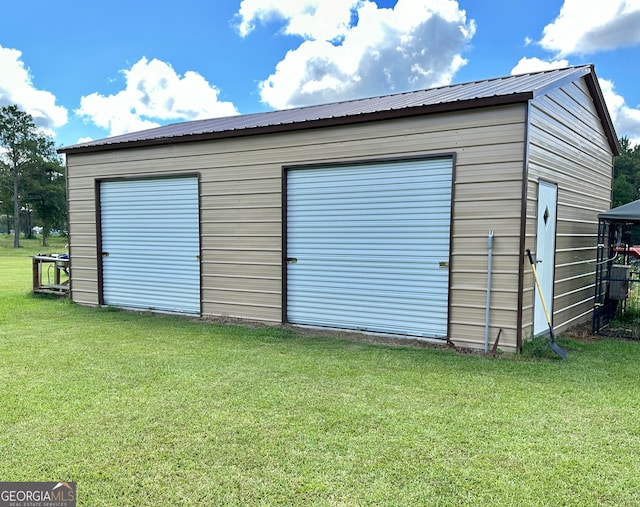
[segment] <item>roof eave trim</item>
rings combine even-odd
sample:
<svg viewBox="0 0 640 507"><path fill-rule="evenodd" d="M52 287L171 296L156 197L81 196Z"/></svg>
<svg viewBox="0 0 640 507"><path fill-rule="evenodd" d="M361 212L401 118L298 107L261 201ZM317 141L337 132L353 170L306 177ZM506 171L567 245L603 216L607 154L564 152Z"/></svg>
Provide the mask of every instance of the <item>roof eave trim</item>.
<svg viewBox="0 0 640 507"><path fill-rule="evenodd" d="M188 134L171 137L160 137L116 143L108 143L84 146L74 146L58 148L57 153L78 154L156 146L161 145L203 141L276 133L283 133L305 129L339 126L376 121L405 118L415 116L435 114L527 102L533 98L533 92L523 92L511 94L425 105L350 115L263 126L252 127L241 129L209 132L197 134Z"/></svg>
<svg viewBox="0 0 640 507"><path fill-rule="evenodd" d="M614 156L619 156L622 150L611 118L607 108L603 94L593 67L591 65L591 71L586 77L586 84L594 100L594 104L599 116L601 119L609 144Z"/></svg>

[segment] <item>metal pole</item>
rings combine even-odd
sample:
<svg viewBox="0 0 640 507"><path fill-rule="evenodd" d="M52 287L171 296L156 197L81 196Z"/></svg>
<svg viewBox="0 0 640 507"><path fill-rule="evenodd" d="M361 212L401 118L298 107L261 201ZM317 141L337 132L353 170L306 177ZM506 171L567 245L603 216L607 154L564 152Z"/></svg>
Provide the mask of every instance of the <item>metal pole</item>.
<svg viewBox="0 0 640 507"><path fill-rule="evenodd" d="M488 252L487 283L485 322L485 333L484 338L485 347L484 349L487 353L489 349L489 321L490 311L491 289L492 260L492 256L494 233L493 231L489 231L487 242Z"/></svg>

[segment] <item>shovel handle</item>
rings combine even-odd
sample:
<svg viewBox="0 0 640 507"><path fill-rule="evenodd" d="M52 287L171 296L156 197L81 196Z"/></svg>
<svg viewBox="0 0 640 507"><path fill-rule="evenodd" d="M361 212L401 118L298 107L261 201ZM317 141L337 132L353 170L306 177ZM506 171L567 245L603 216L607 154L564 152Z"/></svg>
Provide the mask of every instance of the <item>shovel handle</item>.
<svg viewBox="0 0 640 507"><path fill-rule="evenodd" d="M567 357L566 352L559 346L555 342L555 335L554 333L550 315L545 302L541 286L530 249L526 249L526 253L529 259L534 280L537 288L540 301L548 324L550 335L550 345L553 351L565 361Z"/></svg>
<svg viewBox="0 0 640 507"><path fill-rule="evenodd" d="M553 330L552 325L551 318L544 299L542 288L540 283L532 256L531 251L527 248L526 252L531 264L531 268L536 286L538 290L539 297L543 311L551 332L552 337L553 335Z"/></svg>

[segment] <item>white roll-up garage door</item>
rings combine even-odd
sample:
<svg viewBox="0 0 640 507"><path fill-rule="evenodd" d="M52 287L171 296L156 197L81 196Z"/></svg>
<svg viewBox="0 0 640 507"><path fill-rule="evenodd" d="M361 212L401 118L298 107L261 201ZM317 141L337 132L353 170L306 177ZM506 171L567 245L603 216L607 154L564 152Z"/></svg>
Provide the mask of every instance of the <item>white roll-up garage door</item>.
<svg viewBox="0 0 640 507"><path fill-rule="evenodd" d="M198 181L196 177L108 181L100 183L101 250L102 258L102 290L104 304L128 308L195 314L200 314L200 259Z"/></svg>
<svg viewBox="0 0 640 507"><path fill-rule="evenodd" d="M287 280L286 317L290 323L426 337L445 338L447 334L452 168L452 158L440 158L333 167L289 169L287 173Z"/></svg>

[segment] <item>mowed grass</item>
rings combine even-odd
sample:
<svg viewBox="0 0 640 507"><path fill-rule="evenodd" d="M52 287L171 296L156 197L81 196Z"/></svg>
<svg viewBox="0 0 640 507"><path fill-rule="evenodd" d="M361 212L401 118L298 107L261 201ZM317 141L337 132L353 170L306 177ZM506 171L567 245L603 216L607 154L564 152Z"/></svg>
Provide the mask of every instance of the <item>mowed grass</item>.
<svg viewBox="0 0 640 507"><path fill-rule="evenodd" d="M31 296L29 249L0 252L0 478L4 481L75 481L81 506L272 505L366 506L459 505L640 505L640 346L639 342L561 340L570 353L568 362L508 356L492 359L445 350L382 346L325 337L302 336L285 329L223 326L180 317L147 315L78 306L64 299Z"/></svg>

